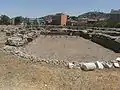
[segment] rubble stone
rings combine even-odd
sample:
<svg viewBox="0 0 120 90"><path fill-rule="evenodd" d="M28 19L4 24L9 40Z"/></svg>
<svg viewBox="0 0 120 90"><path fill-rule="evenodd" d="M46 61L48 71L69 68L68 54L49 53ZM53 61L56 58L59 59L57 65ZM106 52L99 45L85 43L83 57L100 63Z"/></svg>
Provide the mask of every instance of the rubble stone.
<svg viewBox="0 0 120 90"><path fill-rule="evenodd" d="M104 67L101 62L98 61L95 63L98 69L104 69Z"/></svg>
<svg viewBox="0 0 120 90"><path fill-rule="evenodd" d="M5 46L3 49L6 51L11 52L16 51L18 49L16 47L12 46Z"/></svg>
<svg viewBox="0 0 120 90"><path fill-rule="evenodd" d="M7 45L14 46L21 46L23 44L19 42L23 41L22 40L22 38L18 37L11 37L10 39L9 37L6 43Z"/></svg>
<svg viewBox="0 0 120 90"><path fill-rule="evenodd" d="M106 68L113 68L113 64L110 62L102 62L103 66Z"/></svg>
<svg viewBox="0 0 120 90"><path fill-rule="evenodd" d="M69 63L68 66L71 70L74 66L74 64L73 63Z"/></svg>
<svg viewBox="0 0 120 90"><path fill-rule="evenodd" d="M98 67L94 64L96 63L83 63L81 67L82 70L89 71L96 69Z"/></svg>
<svg viewBox="0 0 120 90"><path fill-rule="evenodd" d="M114 64L113 62L114 67L116 68L120 68L120 67L119 63L115 62Z"/></svg>
<svg viewBox="0 0 120 90"><path fill-rule="evenodd" d="M116 60L116 61L120 62L120 58L119 56Z"/></svg>

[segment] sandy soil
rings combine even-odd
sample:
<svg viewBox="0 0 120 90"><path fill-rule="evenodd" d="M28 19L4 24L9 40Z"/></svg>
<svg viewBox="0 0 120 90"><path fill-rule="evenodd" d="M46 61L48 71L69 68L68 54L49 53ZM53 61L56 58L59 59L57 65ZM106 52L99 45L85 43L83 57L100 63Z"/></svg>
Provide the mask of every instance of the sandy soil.
<svg viewBox="0 0 120 90"><path fill-rule="evenodd" d="M112 70L114 69L108 70L104 70L100 71L96 70L96 71L85 72L78 69L79 70L61 68L44 64L34 63L22 60L23 59L19 59L11 55L7 54L4 53L0 51L0 90L120 90L120 70L118 69Z"/></svg>
<svg viewBox="0 0 120 90"><path fill-rule="evenodd" d="M38 38L27 46L25 47L24 51L30 54L32 54L38 57L44 58L47 59L51 59L66 60L71 62L72 61L82 62L82 61L86 62L85 61L89 62L90 61L102 61L113 60L117 58L120 54L114 53L114 52L103 47L99 45L88 40L84 39L80 37L75 38L77 37L75 37L57 36L50 37L52 36L48 36L46 37L42 36Z"/></svg>

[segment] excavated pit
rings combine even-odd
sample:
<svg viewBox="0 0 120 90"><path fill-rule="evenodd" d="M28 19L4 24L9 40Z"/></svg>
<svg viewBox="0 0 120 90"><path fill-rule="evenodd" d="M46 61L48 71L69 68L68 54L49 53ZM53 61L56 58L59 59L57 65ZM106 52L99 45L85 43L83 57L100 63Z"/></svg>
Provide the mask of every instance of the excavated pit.
<svg viewBox="0 0 120 90"><path fill-rule="evenodd" d="M106 48L102 47L102 46L92 42L89 40L83 39L82 37L70 36L46 36L42 35L35 40L24 47L23 51L29 54L31 54L37 57L39 57L45 59L52 60L50 59L54 60L53 59L69 61L70 62L82 62L99 61L104 61L115 60L118 56L119 58L120 54L118 53L116 53Z"/></svg>

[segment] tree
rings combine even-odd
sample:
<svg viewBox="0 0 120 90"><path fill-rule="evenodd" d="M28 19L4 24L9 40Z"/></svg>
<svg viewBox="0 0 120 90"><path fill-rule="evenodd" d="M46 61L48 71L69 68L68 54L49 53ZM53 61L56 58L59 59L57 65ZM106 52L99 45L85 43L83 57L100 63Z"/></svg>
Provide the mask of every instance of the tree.
<svg viewBox="0 0 120 90"><path fill-rule="evenodd" d="M33 22L33 25L38 25L39 24L36 18Z"/></svg>
<svg viewBox="0 0 120 90"><path fill-rule="evenodd" d="M118 22L115 26L116 28L120 28L120 22Z"/></svg>
<svg viewBox="0 0 120 90"><path fill-rule="evenodd" d="M73 20L78 20L78 17L74 16L71 16L70 19Z"/></svg>
<svg viewBox="0 0 120 90"><path fill-rule="evenodd" d="M106 27L108 27L112 28L116 27L116 26L118 22L108 21L107 22Z"/></svg>
<svg viewBox="0 0 120 90"><path fill-rule="evenodd" d="M24 17L24 20L25 24L30 25L31 25L30 20L30 19L26 17L25 19Z"/></svg>
<svg viewBox="0 0 120 90"><path fill-rule="evenodd" d="M106 21L100 21L96 23L92 26L99 27L106 27L106 26L108 22Z"/></svg>
<svg viewBox="0 0 120 90"><path fill-rule="evenodd" d="M1 14L0 19L1 17L0 24L5 25L9 25L10 23L10 18L9 17L5 15L2 15Z"/></svg>
<svg viewBox="0 0 120 90"><path fill-rule="evenodd" d="M15 22L15 25L17 25L21 24L24 20L25 19L21 16L16 17L14 18Z"/></svg>

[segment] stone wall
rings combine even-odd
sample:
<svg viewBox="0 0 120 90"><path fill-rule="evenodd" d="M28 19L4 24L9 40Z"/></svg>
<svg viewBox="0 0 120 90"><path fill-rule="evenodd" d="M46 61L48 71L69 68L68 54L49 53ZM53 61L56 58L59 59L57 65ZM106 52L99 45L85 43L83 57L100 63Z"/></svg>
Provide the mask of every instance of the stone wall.
<svg viewBox="0 0 120 90"><path fill-rule="evenodd" d="M92 41L105 47L114 51L118 53L119 51L120 53L120 42L118 42L115 40L117 39L104 34L93 34L91 39Z"/></svg>

